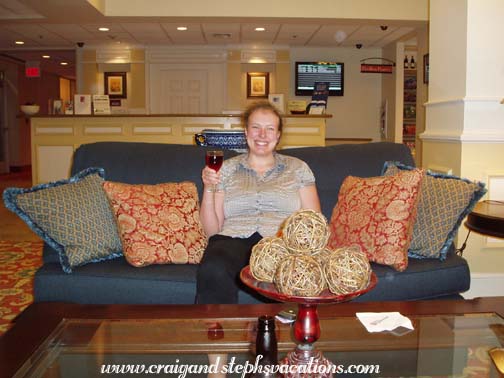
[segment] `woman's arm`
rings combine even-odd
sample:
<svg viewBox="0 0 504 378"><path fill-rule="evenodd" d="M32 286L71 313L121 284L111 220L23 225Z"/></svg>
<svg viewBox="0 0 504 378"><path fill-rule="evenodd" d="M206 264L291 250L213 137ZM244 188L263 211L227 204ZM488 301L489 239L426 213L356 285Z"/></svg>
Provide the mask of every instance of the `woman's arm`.
<svg viewBox="0 0 504 378"><path fill-rule="evenodd" d="M310 185L299 188L299 192L301 200L301 209L309 209L313 210L317 212L321 212L320 203L317 190L315 185Z"/></svg>
<svg viewBox="0 0 504 378"><path fill-rule="evenodd" d="M220 174L205 166L202 172L202 180L204 185L203 196L200 207L200 218L204 230L207 236L209 237L220 232L224 221L224 192L213 192L214 187L220 180Z"/></svg>

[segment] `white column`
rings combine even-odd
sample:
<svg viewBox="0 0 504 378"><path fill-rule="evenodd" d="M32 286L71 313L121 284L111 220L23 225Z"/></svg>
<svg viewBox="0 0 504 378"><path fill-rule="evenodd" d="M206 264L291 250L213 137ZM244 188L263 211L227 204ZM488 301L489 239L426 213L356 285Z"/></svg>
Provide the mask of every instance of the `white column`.
<svg viewBox="0 0 504 378"><path fill-rule="evenodd" d="M434 166L444 168L460 176L485 182L492 193L485 198L504 200L504 190L500 184L504 177L504 106L501 102L504 97L504 51L501 40L504 33L504 2L500 0L443 0L430 2L430 68L429 97L426 107L426 130L421 136L423 143L422 167L427 168ZM493 275L502 279L504 275L504 241L490 242L488 238L472 233L465 254L474 278ZM468 230L462 226L459 231L458 246L462 243Z"/></svg>

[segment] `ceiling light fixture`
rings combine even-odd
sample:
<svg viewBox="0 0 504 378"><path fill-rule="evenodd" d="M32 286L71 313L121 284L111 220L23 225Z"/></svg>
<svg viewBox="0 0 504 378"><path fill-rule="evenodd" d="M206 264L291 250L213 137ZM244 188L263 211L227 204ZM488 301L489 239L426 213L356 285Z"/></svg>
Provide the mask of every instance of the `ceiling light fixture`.
<svg viewBox="0 0 504 378"><path fill-rule="evenodd" d="M50 55L42 55L42 58L47 59L51 58L50 57Z"/></svg>
<svg viewBox="0 0 504 378"><path fill-rule="evenodd" d="M61 65L65 66L69 64L66 62L60 62L60 66Z"/></svg>
<svg viewBox="0 0 504 378"><path fill-rule="evenodd" d="M339 43L343 42L347 37L347 33L346 32L342 30L337 30L334 36L334 39Z"/></svg>
<svg viewBox="0 0 504 378"><path fill-rule="evenodd" d="M180 26L176 28L178 29L176 30L182 31L186 31L188 28L184 26Z"/></svg>
<svg viewBox="0 0 504 378"><path fill-rule="evenodd" d="M105 27L99 27L98 30L101 31L105 32L111 30L109 28Z"/></svg>
<svg viewBox="0 0 504 378"><path fill-rule="evenodd" d="M23 41L15 41L15 44L18 45L24 45L25 42Z"/></svg>
<svg viewBox="0 0 504 378"><path fill-rule="evenodd" d="M264 31L267 30L263 27L257 27L256 26L255 31Z"/></svg>

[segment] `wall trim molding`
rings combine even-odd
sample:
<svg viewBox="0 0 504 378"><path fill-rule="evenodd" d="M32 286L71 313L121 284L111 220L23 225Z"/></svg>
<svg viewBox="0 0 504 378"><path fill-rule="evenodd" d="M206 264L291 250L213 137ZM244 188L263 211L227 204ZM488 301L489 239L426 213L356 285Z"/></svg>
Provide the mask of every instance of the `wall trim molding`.
<svg viewBox="0 0 504 378"><path fill-rule="evenodd" d="M504 286L504 273L471 273L471 285L470 289L466 292L462 294L465 299L470 299L478 297L497 296L502 296L502 289Z"/></svg>
<svg viewBox="0 0 504 378"><path fill-rule="evenodd" d="M146 56L146 64L161 63L227 63L227 50L222 48L152 48L145 50Z"/></svg>
<svg viewBox="0 0 504 378"><path fill-rule="evenodd" d="M452 104L471 103L494 102L500 104L502 98L495 96L483 96L479 97L473 96L474 97L467 96L469 97L458 97L441 99L437 100L429 101L423 104L426 107L432 107L445 105Z"/></svg>
<svg viewBox="0 0 504 378"><path fill-rule="evenodd" d="M479 133L471 132L470 133L466 132L461 134L452 132L432 132L426 131L419 135L419 138L423 141L439 142L450 143L474 143L497 144L504 143L504 132L492 132L494 131L486 132L482 129Z"/></svg>

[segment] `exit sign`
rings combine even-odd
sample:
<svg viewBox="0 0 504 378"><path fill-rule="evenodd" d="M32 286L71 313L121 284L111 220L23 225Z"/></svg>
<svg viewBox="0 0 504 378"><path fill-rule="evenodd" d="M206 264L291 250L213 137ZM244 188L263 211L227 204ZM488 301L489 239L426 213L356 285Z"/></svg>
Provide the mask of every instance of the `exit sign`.
<svg viewBox="0 0 504 378"><path fill-rule="evenodd" d="M33 67L26 67L25 70L25 74L27 78L41 77L40 76L40 69L39 67L35 67L31 66Z"/></svg>

